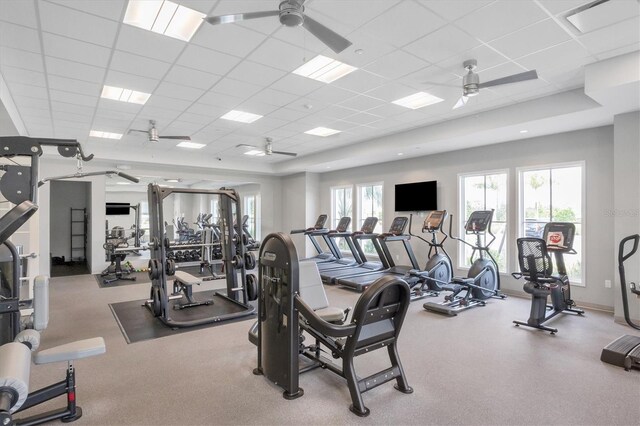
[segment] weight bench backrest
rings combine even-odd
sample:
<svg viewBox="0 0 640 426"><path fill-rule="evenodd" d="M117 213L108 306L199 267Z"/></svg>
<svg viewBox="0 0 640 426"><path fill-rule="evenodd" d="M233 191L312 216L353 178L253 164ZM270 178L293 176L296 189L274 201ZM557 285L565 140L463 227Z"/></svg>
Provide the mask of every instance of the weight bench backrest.
<svg viewBox="0 0 640 426"><path fill-rule="evenodd" d="M356 325L356 329L352 336L348 337L345 343L345 352L350 353L354 356L389 345L395 342L400 332L410 301L410 290L407 283L396 277L385 276L373 283L360 297L353 312L352 323Z"/></svg>
<svg viewBox="0 0 640 426"><path fill-rule="evenodd" d="M299 285L300 295L308 306L314 310L317 310L327 308L329 304L319 272L317 263L312 261L303 261L299 263Z"/></svg>
<svg viewBox="0 0 640 426"><path fill-rule="evenodd" d="M539 277L547 278L551 276L553 272L553 265L544 240L539 238L517 238L518 258L521 273L529 279L535 280L535 277Z"/></svg>

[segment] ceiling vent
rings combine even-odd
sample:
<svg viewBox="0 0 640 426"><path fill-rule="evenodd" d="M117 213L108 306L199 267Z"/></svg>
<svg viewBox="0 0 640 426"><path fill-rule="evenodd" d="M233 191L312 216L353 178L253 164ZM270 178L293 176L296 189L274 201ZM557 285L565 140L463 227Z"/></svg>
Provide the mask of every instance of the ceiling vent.
<svg viewBox="0 0 640 426"><path fill-rule="evenodd" d="M638 15L639 11L638 2L634 1L622 1L600 0L585 5L570 11L565 17L579 32L584 34L622 21Z"/></svg>

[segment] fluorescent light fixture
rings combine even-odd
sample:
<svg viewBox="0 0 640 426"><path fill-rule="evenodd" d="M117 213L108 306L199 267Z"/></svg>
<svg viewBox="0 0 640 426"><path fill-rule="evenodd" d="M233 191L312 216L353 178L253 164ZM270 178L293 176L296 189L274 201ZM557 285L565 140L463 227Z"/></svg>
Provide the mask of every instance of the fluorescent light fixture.
<svg viewBox="0 0 640 426"><path fill-rule="evenodd" d="M115 184L120 185L128 185L131 183L129 182L118 182Z"/></svg>
<svg viewBox="0 0 640 426"><path fill-rule="evenodd" d="M122 134L108 132L93 130L91 130L89 136L99 138L114 139L118 140L122 138Z"/></svg>
<svg viewBox="0 0 640 426"><path fill-rule="evenodd" d="M328 128L324 127L316 127L303 133L307 134L325 137L340 133L340 131L338 130Z"/></svg>
<svg viewBox="0 0 640 426"><path fill-rule="evenodd" d="M127 24L184 41L189 41L202 23L205 14L167 0L129 0L123 23Z"/></svg>
<svg viewBox="0 0 640 426"><path fill-rule="evenodd" d="M440 98L425 92L419 92L412 95L393 101L392 103L401 106L412 109L417 109L426 106L438 103L444 100Z"/></svg>
<svg viewBox="0 0 640 426"><path fill-rule="evenodd" d="M295 70L292 73L326 83L330 83L358 69L358 68L324 56L318 55Z"/></svg>
<svg viewBox="0 0 640 426"><path fill-rule="evenodd" d="M401 156L405 155L401 152L396 154L399 156Z"/></svg>
<svg viewBox="0 0 640 426"><path fill-rule="evenodd" d="M181 182L180 181L180 179L165 179L166 182L175 183Z"/></svg>
<svg viewBox="0 0 640 426"><path fill-rule="evenodd" d="M128 89L105 85L101 94L102 98L137 104L145 104L150 97L149 93L140 92Z"/></svg>
<svg viewBox="0 0 640 426"><path fill-rule="evenodd" d="M249 150L244 153L245 155L256 156L264 156L265 154L265 152L260 150Z"/></svg>
<svg viewBox="0 0 640 426"><path fill-rule="evenodd" d="M234 110L232 110L220 117L220 118L228 120L240 122L245 123L251 123L263 117L264 116L246 112Z"/></svg>
<svg viewBox="0 0 640 426"><path fill-rule="evenodd" d="M523 134L527 133L529 131L527 130L520 130L520 133Z"/></svg>
<svg viewBox="0 0 640 426"><path fill-rule="evenodd" d="M206 144L203 144L186 141L184 141L177 144L177 147L187 148L196 149L200 149L206 146Z"/></svg>

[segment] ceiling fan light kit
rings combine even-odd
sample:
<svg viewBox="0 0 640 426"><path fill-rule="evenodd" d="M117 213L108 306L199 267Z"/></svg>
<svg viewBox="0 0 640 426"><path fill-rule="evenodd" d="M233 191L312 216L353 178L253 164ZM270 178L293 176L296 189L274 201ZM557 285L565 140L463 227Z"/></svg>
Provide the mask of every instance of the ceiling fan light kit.
<svg viewBox="0 0 640 426"><path fill-rule="evenodd" d="M149 120L149 130L130 129L128 133L136 132L143 133L147 134L148 141L154 143L159 142L159 139L166 139L187 141L191 140L190 136L169 136L159 135L159 134L156 128L156 120Z"/></svg>

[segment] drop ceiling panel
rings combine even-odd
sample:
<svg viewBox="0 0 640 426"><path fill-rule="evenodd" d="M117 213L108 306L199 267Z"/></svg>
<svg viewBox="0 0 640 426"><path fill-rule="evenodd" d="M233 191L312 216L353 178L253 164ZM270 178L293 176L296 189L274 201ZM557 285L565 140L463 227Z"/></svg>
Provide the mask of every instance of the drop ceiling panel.
<svg viewBox="0 0 640 426"><path fill-rule="evenodd" d="M534 53L525 57L518 59L518 63L529 69L536 69L542 72L559 68L565 68L574 69L592 61L589 53L577 42L573 40L557 45L539 52Z"/></svg>
<svg viewBox="0 0 640 426"><path fill-rule="evenodd" d="M232 109L242 102L242 99L234 96L227 95L213 91L209 91L202 96L198 101L199 103L211 105L219 107L226 108L227 111Z"/></svg>
<svg viewBox="0 0 640 426"><path fill-rule="evenodd" d="M402 1L394 6L363 26L362 29L370 34L383 39L396 47L400 47L432 32L446 24L446 21L436 15L432 12L422 7L413 1Z"/></svg>
<svg viewBox="0 0 640 426"><path fill-rule="evenodd" d="M270 38L257 48L248 58L249 59L258 63L282 70L286 72L290 72L304 64L305 60L311 59L305 50L296 46L283 42L279 40Z"/></svg>
<svg viewBox="0 0 640 426"><path fill-rule="evenodd" d="M211 88L221 77L218 75L189 68L183 67L179 65L174 65L166 76L164 81L180 84L191 87L207 90Z"/></svg>
<svg viewBox="0 0 640 426"><path fill-rule="evenodd" d="M461 78L467 72L463 67L464 61L471 59L477 59L478 71L482 69L488 69L505 63L509 61L507 57L486 45L480 45L475 48L456 55L446 60L439 63L438 66L451 72L450 76L458 75L460 77L454 83L457 87L461 87L462 83ZM441 81L442 84L447 81Z"/></svg>
<svg viewBox="0 0 640 426"><path fill-rule="evenodd" d="M315 19L314 12L318 12L329 19L322 23L329 26L332 21L336 21L354 28L358 27L362 25L398 4L398 0L369 0L364 3L358 0L324 0L318 1L310 2L307 9L307 13ZM319 15L317 20L321 21Z"/></svg>
<svg viewBox="0 0 640 426"><path fill-rule="evenodd" d="M93 108L87 108L86 106L73 104L65 102L61 102L53 100L51 102L51 108L53 112L65 112L72 113L76 115L84 115L90 118L93 114L94 110Z"/></svg>
<svg viewBox="0 0 640 426"><path fill-rule="evenodd" d="M432 63L436 63L460 53L472 49L481 43L459 29L452 25L448 25L404 47L404 50Z"/></svg>
<svg viewBox="0 0 640 426"><path fill-rule="evenodd" d="M401 50L397 50L367 65L364 69L375 74L382 76L388 79L395 79L411 73L423 68L428 67L429 63L413 55L407 53Z"/></svg>
<svg viewBox="0 0 640 426"><path fill-rule="evenodd" d="M261 43L264 39L264 34L247 29L239 25L230 24L216 25L211 25L204 22L191 40L191 43L210 49L240 57L244 57Z"/></svg>
<svg viewBox="0 0 640 426"><path fill-rule="evenodd" d="M13 83L10 88L10 91L13 96L24 96L33 98L44 99L48 99L48 93L46 87L33 86L29 84Z"/></svg>
<svg viewBox="0 0 640 426"><path fill-rule="evenodd" d="M33 98L25 96L13 96L14 101L18 107L18 109L25 107L29 108L34 107L32 108L49 109L49 102L47 99Z"/></svg>
<svg viewBox="0 0 640 426"><path fill-rule="evenodd" d="M280 107L285 106L295 101L300 97L284 92L267 88L256 94L253 99L257 101L262 102Z"/></svg>
<svg viewBox="0 0 640 426"><path fill-rule="evenodd" d="M621 47L631 43L640 43L640 17L636 17L622 22L616 25L603 28L602 29L587 33L579 37L579 41L584 44L591 54L596 54L610 49L613 47Z"/></svg>
<svg viewBox="0 0 640 426"><path fill-rule="evenodd" d="M269 114L269 117L281 119L289 121L295 121L307 116L309 112L305 110L305 111L298 109L285 108L281 108L274 111Z"/></svg>
<svg viewBox="0 0 640 426"><path fill-rule="evenodd" d="M357 70L331 83L333 85L348 90L359 93L363 93L378 87L386 83L388 81L383 77L379 76L363 70Z"/></svg>
<svg viewBox="0 0 640 426"><path fill-rule="evenodd" d="M288 27L280 25L272 35L272 37L287 43L295 45L300 48L301 48L311 57L324 52L329 55L334 54L327 46L301 26L299 27ZM341 33L345 33L334 23L327 25L334 31ZM324 19L322 23L331 22L330 20Z"/></svg>
<svg viewBox="0 0 640 426"><path fill-rule="evenodd" d="M279 107L260 102L252 98L247 100L246 100L237 106L238 110L252 113L257 114L264 116L280 108Z"/></svg>
<svg viewBox="0 0 640 426"><path fill-rule="evenodd" d="M494 0L457 0L453 1L431 0L418 0L418 3L428 8L445 19L453 21L478 9L492 2Z"/></svg>
<svg viewBox="0 0 640 426"><path fill-rule="evenodd" d="M72 93L56 90L51 89L49 92L52 101L56 101L69 103L77 105L82 105L88 107L95 107L98 101L98 96L89 96L80 94Z"/></svg>
<svg viewBox="0 0 640 426"><path fill-rule="evenodd" d="M236 57L190 44L186 47L177 64L187 67L220 75L224 75L239 63L240 59Z"/></svg>
<svg viewBox="0 0 640 426"><path fill-rule="evenodd" d="M375 122L381 119L382 117L364 112L361 112L356 114L345 117L344 120L349 122L358 124L363 125Z"/></svg>
<svg viewBox="0 0 640 426"><path fill-rule="evenodd" d="M269 86L274 89L300 96L303 96L324 86L326 84L324 83L316 81L294 74L284 74L286 75Z"/></svg>
<svg viewBox="0 0 640 426"><path fill-rule="evenodd" d="M179 115L179 120L184 122L191 123L201 126L205 126L215 119L216 117L209 115L203 115L186 112Z"/></svg>
<svg viewBox="0 0 640 426"><path fill-rule="evenodd" d="M59 120L63 120L80 123L84 123L85 125L91 121L92 115L81 115L65 112L59 111L55 111L51 113L55 123L59 123Z"/></svg>
<svg viewBox="0 0 640 426"><path fill-rule="evenodd" d="M539 7L532 2L505 0L495 2L480 9L475 12L456 21L456 25L474 37L486 42L505 35L544 19L548 17Z"/></svg>
<svg viewBox="0 0 640 426"><path fill-rule="evenodd" d="M255 62L245 60L242 62L229 72L228 77L245 82L260 85L267 86L287 75L287 72L271 67L262 65Z"/></svg>
<svg viewBox="0 0 640 426"><path fill-rule="evenodd" d="M107 48L77 40L48 33L42 33L44 48L44 52L46 55L100 67L106 67L108 63L111 51Z"/></svg>
<svg viewBox="0 0 640 426"><path fill-rule="evenodd" d="M398 115L402 114L408 110L403 107L390 103L388 103L372 109L367 112L384 117L386 117L386 121L393 122L393 119L388 117L394 117Z"/></svg>
<svg viewBox="0 0 640 426"><path fill-rule="evenodd" d="M152 93L159 83L159 80L144 77L118 71L111 70L108 73L104 82L105 85L119 87L148 93ZM103 90L101 86L99 90Z"/></svg>
<svg viewBox="0 0 640 426"><path fill-rule="evenodd" d="M125 52L117 50L114 50L110 65L110 69L159 80L165 75L170 67L168 63Z"/></svg>
<svg viewBox="0 0 640 426"><path fill-rule="evenodd" d="M228 108L214 106L198 102L197 102L192 105L186 110L185 114L194 114L200 116L205 116L210 118L210 121L228 112ZM189 120L184 119L188 122Z"/></svg>
<svg viewBox="0 0 640 426"><path fill-rule="evenodd" d="M39 3L40 21L43 31L60 35L107 47L112 47L118 28L118 24L114 21L91 15L44 1ZM70 26L69 22L74 22Z"/></svg>
<svg viewBox="0 0 640 426"><path fill-rule="evenodd" d="M365 95L360 95L349 99L339 104L339 106L349 108L355 110L361 111L365 111L382 105L386 103L385 101L378 99Z"/></svg>
<svg viewBox="0 0 640 426"><path fill-rule="evenodd" d="M6 47L0 45L0 58L3 58L0 62L0 67L6 65L13 66L20 68L41 72L44 72L41 55L34 53Z"/></svg>
<svg viewBox="0 0 640 426"><path fill-rule="evenodd" d="M16 0L2 0L0 3L0 20L26 26L33 28L37 28L37 16L34 5L36 3L32 1Z"/></svg>
<svg viewBox="0 0 640 426"><path fill-rule="evenodd" d="M338 59L352 66L363 67L383 56L396 50L396 48L382 38L374 36L362 30L359 29L347 35L348 39L354 44L341 52Z"/></svg>
<svg viewBox="0 0 640 426"><path fill-rule="evenodd" d="M553 14L558 14L577 8L581 6L592 2L594 0L539 0L540 4L546 9Z"/></svg>
<svg viewBox="0 0 640 426"><path fill-rule="evenodd" d="M571 38L568 33L561 28L553 19L547 19L495 40L490 43L491 46L507 56L513 58L518 58L561 43L567 41Z"/></svg>
<svg viewBox="0 0 640 426"><path fill-rule="evenodd" d="M50 119L51 115L51 111L49 109L45 109L30 107L23 107L18 109L21 116L26 116L42 118Z"/></svg>
<svg viewBox="0 0 640 426"><path fill-rule="evenodd" d="M53 75L57 75L65 77L72 78L83 81L98 83L102 83L105 75L105 69L100 67L93 66L56 58L46 56L45 59L48 74Z"/></svg>
<svg viewBox="0 0 640 426"><path fill-rule="evenodd" d="M198 89L176 84L167 82L163 82L154 90L154 96L159 95L182 100L193 102L205 93L205 91L201 89Z"/></svg>
<svg viewBox="0 0 640 426"><path fill-rule="evenodd" d="M278 10L279 1L265 0L235 0L231 1L220 1L209 15L214 16L259 11ZM270 17L251 20L237 24L225 24L228 25L240 25L249 29L260 32L264 34L270 34L277 29L280 24L277 17Z"/></svg>
<svg viewBox="0 0 640 426"><path fill-rule="evenodd" d="M44 73L22 69L10 66L2 66L2 75L7 82L12 82L31 85L35 86L46 87L45 77Z"/></svg>
<svg viewBox="0 0 640 426"><path fill-rule="evenodd" d="M37 30L1 21L0 22L0 46L4 46L36 53L41 53L39 36Z"/></svg>
<svg viewBox="0 0 640 426"><path fill-rule="evenodd" d="M125 24L121 24L116 47L117 49L145 57L158 60L164 62L173 63L185 46L185 42L163 35Z"/></svg>
<svg viewBox="0 0 640 426"><path fill-rule="evenodd" d="M101 93L102 87L101 85L97 83L87 82L75 79L63 77L55 75L50 75L48 78L49 88L68 92L82 94L92 96Z"/></svg>
<svg viewBox="0 0 640 426"><path fill-rule="evenodd" d="M191 105L191 102L174 98L158 95L152 95L149 99L145 105L173 110L182 112ZM110 101L113 102L119 102L117 101Z"/></svg>
<svg viewBox="0 0 640 426"><path fill-rule="evenodd" d="M146 105L139 111L138 117L145 120L153 119L158 120L169 121L173 120L178 117L182 113L179 111L172 110Z"/></svg>
<svg viewBox="0 0 640 426"><path fill-rule="evenodd" d="M124 11L125 0L92 0L88 1L72 0L47 0L48 2L89 13L97 16L115 21L120 21Z"/></svg>
<svg viewBox="0 0 640 426"><path fill-rule="evenodd" d="M244 100L248 98L262 90L262 86L239 81L229 78L223 78L214 86L212 90L219 93L239 98Z"/></svg>

